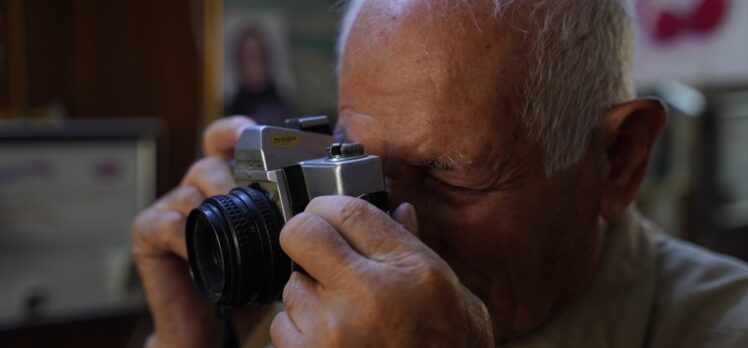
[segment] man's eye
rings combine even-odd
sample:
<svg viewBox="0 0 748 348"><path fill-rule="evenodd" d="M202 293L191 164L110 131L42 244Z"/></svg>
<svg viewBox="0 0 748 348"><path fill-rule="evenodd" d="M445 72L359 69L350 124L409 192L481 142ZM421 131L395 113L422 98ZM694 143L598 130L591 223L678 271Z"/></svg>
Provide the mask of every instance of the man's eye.
<svg viewBox="0 0 748 348"><path fill-rule="evenodd" d="M429 189L434 190L446 190L450 192L462 193L466 193L477 192L478 190L473 189L461 186L454 185L443 180L432 176L429 176L425 181L425 182Z"/></svg>

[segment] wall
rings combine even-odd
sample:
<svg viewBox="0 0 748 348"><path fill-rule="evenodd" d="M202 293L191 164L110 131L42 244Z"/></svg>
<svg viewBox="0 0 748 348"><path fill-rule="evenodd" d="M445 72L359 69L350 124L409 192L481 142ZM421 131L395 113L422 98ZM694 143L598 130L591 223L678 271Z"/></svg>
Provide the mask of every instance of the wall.
<svg viewBox="0 0 748 348"><path fill-rule="evenodd" d="M194 158L198 128L201 84L197 42L195 32L193 2L176 0L149 1L145 0L0 0L0 13L5 41L21 32L25 38L23 46L7 47L8 56L22 56L22 64L17 60L12 66L7 58L3 62L5 72L22 70L23 82L16 79L0 79L0 108L14 108L17 117L28 113L23 108L45 106L51 103L61 106L70 117L117 117L150 116L162 120L167 137L164 160L168 163L160 174L160 192L176 184ZM10 102L10 92L22 88L26 98L25 105ZM21 27L11 27L10 16L22 16Z"/></svg>

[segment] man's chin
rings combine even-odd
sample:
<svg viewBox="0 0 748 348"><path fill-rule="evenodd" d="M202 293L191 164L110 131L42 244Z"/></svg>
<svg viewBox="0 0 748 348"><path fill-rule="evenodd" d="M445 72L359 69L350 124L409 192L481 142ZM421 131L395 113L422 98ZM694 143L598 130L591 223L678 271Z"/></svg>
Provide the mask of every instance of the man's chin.
<svg viewBox="0 0 748 348"><path fill-rule="evenodd" d="M488 309L492 319L493 331L496 342L504 342L510 340L519 339L536 331L551 318L548 314L535 316L532 320L517 320L515 313L517 309L508 309L502 306L498 309ZM496 307L494 303L491 307Z"/></svg>

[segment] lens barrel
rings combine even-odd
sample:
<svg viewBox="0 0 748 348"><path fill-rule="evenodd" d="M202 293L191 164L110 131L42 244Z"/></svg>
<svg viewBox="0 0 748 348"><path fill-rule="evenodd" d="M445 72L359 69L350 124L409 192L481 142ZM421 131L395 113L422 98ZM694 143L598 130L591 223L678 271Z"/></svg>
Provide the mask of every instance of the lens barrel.
<svg viewBox="0 0 748 348"><path fill-rule="evenodd" d="M211 303L228 307L265 304L279 299L282 290L292 271L292 262L280 248L279 236L283 223L283 219L276 205L263 190L255 186L234 188L229 194L209 197L198 207L192 210L187 219L186 228L186 240L190 272L202 296Z"/></svg>

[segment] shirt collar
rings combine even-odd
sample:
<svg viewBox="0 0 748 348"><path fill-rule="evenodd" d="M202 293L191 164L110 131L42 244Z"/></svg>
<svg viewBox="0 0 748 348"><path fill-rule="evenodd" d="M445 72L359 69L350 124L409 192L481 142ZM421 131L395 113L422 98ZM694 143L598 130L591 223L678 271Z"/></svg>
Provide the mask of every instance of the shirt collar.
<svg viewBox="0 0 748 348"><path fill-rule="evenodd" d="M655 285L656 252L650 236L641 226L641 217L634 207L629 207L620 221L609 226L606 232L606 239L600 267L591 284L579 300L532 334L507 343L508 347L593 347L612 346L629 347L642 346L646 339L651 307L655 294Z"/></svg>

